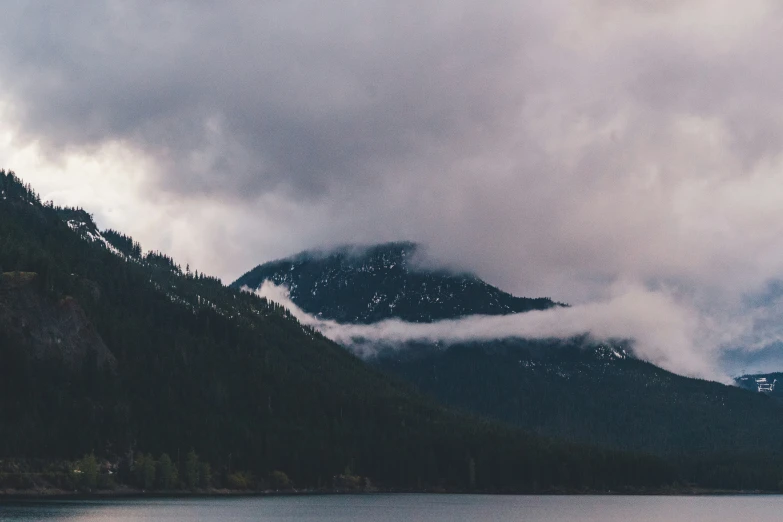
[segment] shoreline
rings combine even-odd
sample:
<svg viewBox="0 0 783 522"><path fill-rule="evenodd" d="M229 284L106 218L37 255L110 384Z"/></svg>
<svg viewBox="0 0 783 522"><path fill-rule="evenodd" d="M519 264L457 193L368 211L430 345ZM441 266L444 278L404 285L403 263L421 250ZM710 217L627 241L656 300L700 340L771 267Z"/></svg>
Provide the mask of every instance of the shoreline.
<svg viewBox="0 0 783 522"><path fill-rule="evenodd" d="M668 496L677 497L722 496L769 496L783 494L777 491L749 490L728 490L693 488L667 488L651 490L605 491L574 491L509 492L428 490L406 490L380 489L368 491L358 490L307 489L297 490L234 490L222 489L194 490L147 491L131 488L119 488L112 490L100 490L92 492L72 491L51 488L40 490L0 490L0 503L53 501L102 500L217 498L345 495L402 495L415 494L438 495L477 495L500 496Z"/></svg>

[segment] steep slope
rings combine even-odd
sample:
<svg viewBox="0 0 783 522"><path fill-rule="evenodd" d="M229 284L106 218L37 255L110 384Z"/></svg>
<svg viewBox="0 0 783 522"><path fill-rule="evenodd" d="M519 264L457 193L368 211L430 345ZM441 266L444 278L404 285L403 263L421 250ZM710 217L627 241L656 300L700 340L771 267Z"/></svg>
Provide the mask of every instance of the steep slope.
<svg viewBox="0 0 783 522"><path fill-rule="evenodd" d="M89 357L99 366L112 368L116 367L116 360L95 330L77 301L69 296L58 300L43 300L39 298L37 274L26 272L11 272L0 274L0 328L7 339L12 339L17 343L31 346L28 355L37 360L56 360L63 368L71 369L80 368Z"/></svg>
<svg viewBox="0 0 783 522"><path fill-rule="evenodd" d="M665 455L691 454L733 451L742 452L783 451L783 441L779 435L783 425L783 407L765 396L722 384L679 376L628 355L622 346L596 343L586 338L566 340L537 341L513 339L489 343L456 345L443 349L428 347L383 353L372 361L381 370L412 383L420 390L454 407L499 419L538 433L574 441L630 450L639 450Z"/></svg>
<svg viewBox="0 0 783 522"><path fill-rule="evenodd" d="M512 296L470 274L460 274L422 269L414 261L418 246L409 242L397 242L365 247L345 247L327 252L303 252L292 257L259 265L235 281L231 286L257 288L266 280L288 287L293 300L305 311L324 318L351 323L370 323L394 317L413 322L427 322L473 314L494 315L546 309L558 305L548 298L525 298Z"/></svg>
<svg viewBox="0 0 783 522"><path fill-rule="evenodd" d="M759 454L778 458L783 451L783 407L766 396L722 384L678 376L635 358L630 345L616 342L602 344L584 337L575 339L537 341L517 339L447 345L420 343L378 345L365 353L379 353L367 361L388 374L413 384L417 389L454 408L512 424L543 435L619 449L650 452L687 463L696 454L702 459L737 458L733 463L720 465L725 480L753 480L739 471L742 460L761 469L768 465L759 463ZM374 295L386 295L385 277L367 277L379 265L396 264L379 254L400 249L383 245L368 249L361 261L346 262L344 253L321 255L326 261L313 261L310 256L264 265L253 275L284 284L305 284L290 294L294 303L319 314L318 303L324 303L324 316L366 320L374 315L349 316L344 310L359 311L372 308ZM418 289L416 301L425 309L440 296L429 287ZM454 286L448 297L454 303L469 302L474 296ZM442 316L455 319L471 308L455 309L441 308ZM383 309L382 317L417 318L415 312L397 315L394 310ZM317 299L309 294L319 281ZM495 308L494 313L507 313L511 308ZM361 284L361 289L353 292L350 285ZM362 270L353 276L349 270ZM427 313L418 317L433 318Z"/></svg>
<svg viewBox="0 0 783 522"><path fill-rule="evenodd" d="M0 431L0 458L69 459L91 452L121 461L132 452L184 454L192 448L213 465L215 480L232 470L247 470L262 478L273 470L284 470L301 487L324 485L347 468L382 485L404 488L441 487L467 489L530 491L537 489L660 485L675 479L671 468L657 459L548 442L505 427L452 414L378 373L336 345L291 318L285 310L256 296L223 286L219 280L183 270L160 252L143 255L133 240L116 232L99 232L87 213L40 204L36 195L11 174L0 172L0 303Z"/></svg>

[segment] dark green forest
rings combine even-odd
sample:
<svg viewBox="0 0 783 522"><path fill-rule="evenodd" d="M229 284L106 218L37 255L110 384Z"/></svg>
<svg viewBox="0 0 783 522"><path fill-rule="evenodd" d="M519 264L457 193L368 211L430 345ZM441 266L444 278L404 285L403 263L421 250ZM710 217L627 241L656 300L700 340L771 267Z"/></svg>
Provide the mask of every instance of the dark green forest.
<svg viewBox="0 0 783 522"><path fill-rule="evenodd" d="M490 342L460 344L442 348L422 345L383 351L369 362L386 373L411 383L418 390L456 409L503 421L540 435L580 443L659 455L681 466L681 476L713 487L754 488L760 482L773 487L783 468L783 403L767 395L713 382L676 375L632 356L627 343L606 344L580 337L569 340L532 340L512 339ZM709 470L697 461L722 463Z"/></svg>
<svg viewBox="0 0 783 522"><path fill-rule="evenodd" d="M78 459L83 485L101 487L95 471L110 461L120 481L157 487L173 484L225 486L231 482L315 488L333 485L336 477L367 477L380 487L408 490L431 489L497 491L613 490L663 487L681 480L675 466L658 457L553 441L501 424L446 410L404 384L390 379L314 331L298 323L285 309L248 293L224 286L219 280L182 267L162 252L143 253L139 244L116 230L99 233L88 212L46 204L11 172L0 173L0 480L16 470L63 469Z"/></svg>

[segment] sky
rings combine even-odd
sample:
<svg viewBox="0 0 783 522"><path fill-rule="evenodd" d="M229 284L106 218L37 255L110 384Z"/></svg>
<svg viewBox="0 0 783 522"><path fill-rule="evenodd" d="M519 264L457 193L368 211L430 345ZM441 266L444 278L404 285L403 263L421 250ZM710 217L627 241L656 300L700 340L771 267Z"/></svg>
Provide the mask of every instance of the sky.
<svg viewBox="0 0 783 522"><path fill-rule="evenodd" d="M102 228L118 228L151 249L165 251L184 264L231 281L257 264L312 247L409 239L424 243L430 263L475 272L489 282L521 296L545 296L580 306L617 302L640 322L656 316L649 333L670 326L672 315L686 318L689 343L659 339L660 349L686 351L708 369L687 371L710 376L721 363L741 369L776 358L783 329L783 141L783 6L775 0L566 0L336 1L85 1L77 4L8 0L0 9L0 164L33 184L44 199L88 209Z"/></svg>

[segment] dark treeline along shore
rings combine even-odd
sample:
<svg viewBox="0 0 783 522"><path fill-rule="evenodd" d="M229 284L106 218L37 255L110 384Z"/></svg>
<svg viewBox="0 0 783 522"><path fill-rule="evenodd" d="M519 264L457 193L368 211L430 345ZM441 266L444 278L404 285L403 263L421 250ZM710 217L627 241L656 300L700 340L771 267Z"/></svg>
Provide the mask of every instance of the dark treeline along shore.
<svg viewBox="0 0 783 522"><path fill-rule="evenodd" d="M362 489L371 484L383 489L512 492L560 491L657 490L682 484L686 479L678 463L656 456L563 442L530 434L513 427L450 411L371 367L311 329L298 323L284 308L251 294L224 285L217 279L180 266L162 252L143 253L140 245L118 231L99 231L87 211L44 203L12 173L1 171L0 178L0 490L46 487L89 490L130 485L143 489L216 488L256 489L279 488ZM776 488L782 467L772 473L765 468L742 485L748 489ZM705 462L704 473L686 476L697 485L722 486L709 480L714 467Z"/></svg>

